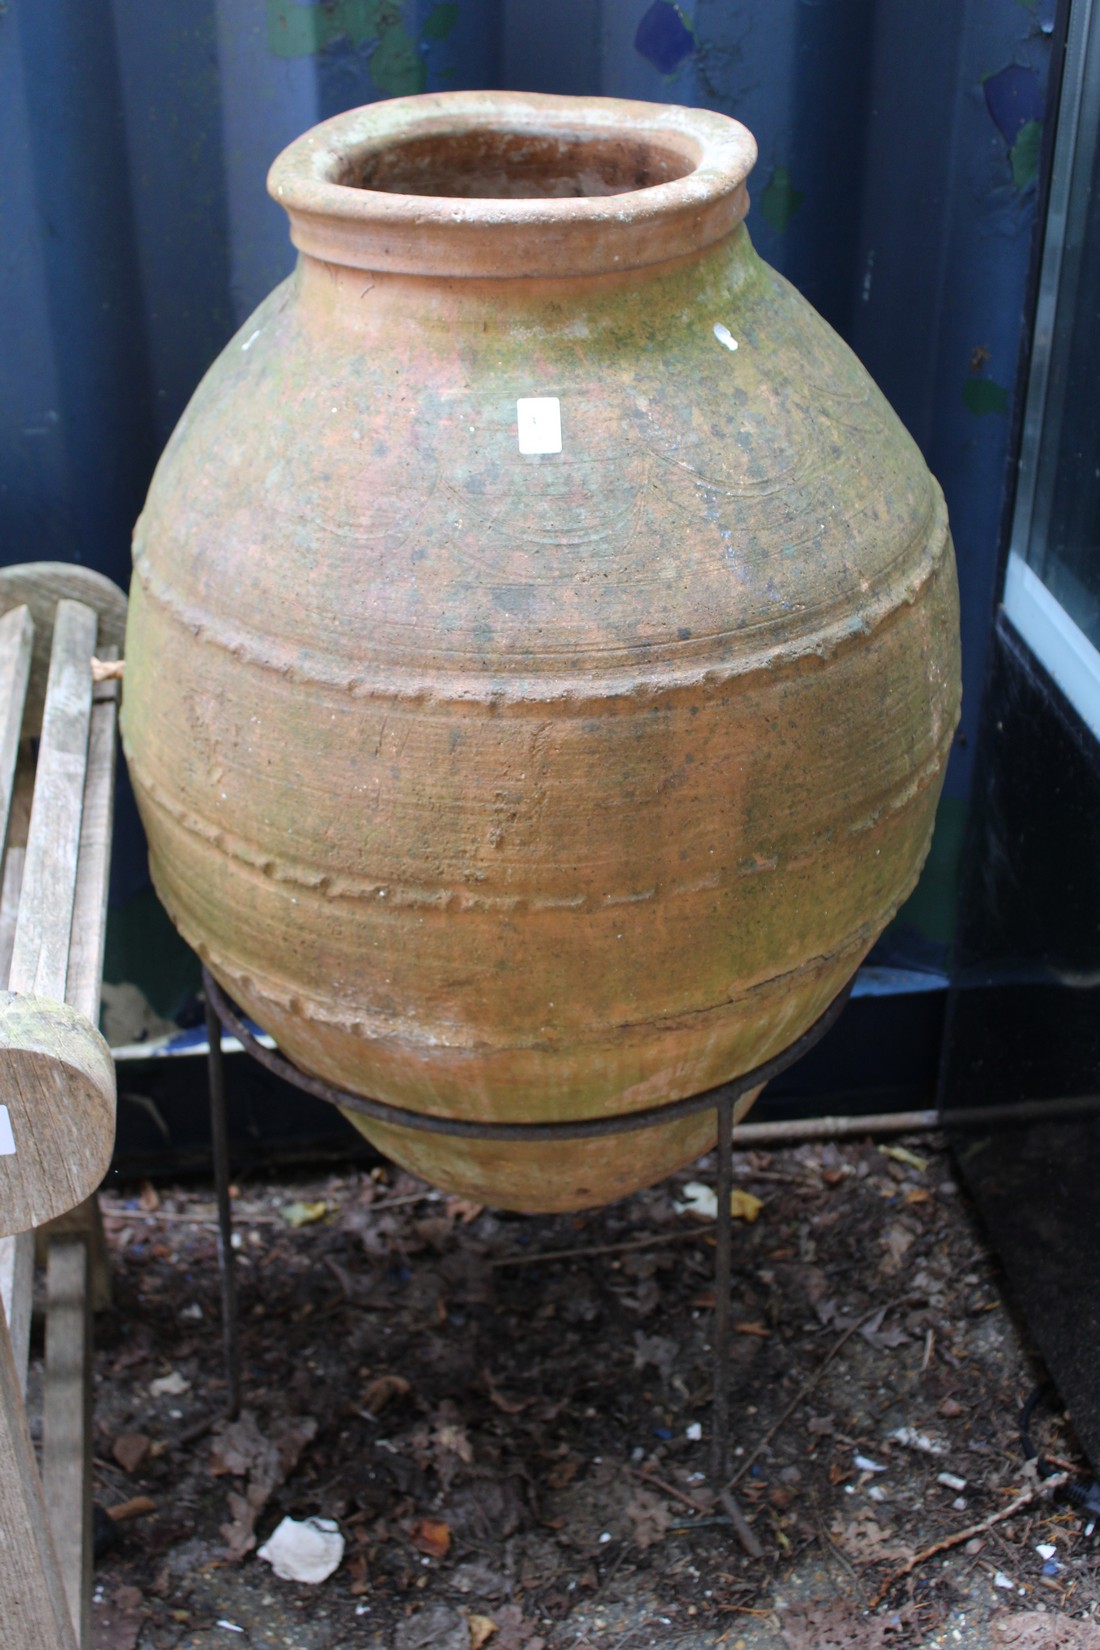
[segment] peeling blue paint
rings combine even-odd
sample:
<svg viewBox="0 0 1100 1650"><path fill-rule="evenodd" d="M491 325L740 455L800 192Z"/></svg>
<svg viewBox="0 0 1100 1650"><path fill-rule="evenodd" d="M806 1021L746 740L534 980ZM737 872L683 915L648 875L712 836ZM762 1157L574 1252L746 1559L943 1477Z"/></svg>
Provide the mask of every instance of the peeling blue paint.
<svg viewBox="0 0 1100 1650"><path fill-rule="evenodd" d="M1042 136L1042 122L1032 119L1022 126L1016 140L1009 153L1013 181L1017 189L1022 191L1037 179Z"/></svg>
<svg viewBox="0 0 1100 1650"><path fill-rule="evenodd" d="M684 20L678 6L667 0L654 0L639 23L634 42L636 50L664 74L672 74L696 49L695 36Z"/></svg>
<svg viewBox="0 0 1100 1650"><path fill-rule="evenodd" d="M785 233L793 216L804 200L806 194L794 187L789 170L784 166L776 166L760 198L760 209L767 223L778 234Z"/></svg>
<svg viewBox="0 0 1100 1650"><path fill-rule="evenodd" d="M441 0L425 20L422 31L422 39L441 41L447 39L453 31L459 19L460 7L456 0Z"/></svg>
<svg viewBox="0 0 1100 1650"><path fill-rule="evenodd" d="M324 4L303 5L294 0L267 0L268 43L272 53L285 58L316 55L333 47L338 52L369 46L369 68L373 84L382 95L404 95L424 91L427 72L414 40L402 23L400 4L379 0L329 0ZM451 8L442 5L435 10L446 14Z"/></svg>
<svg viewBox="0 0 1100 1650"><path fill-rule="evenodd" d="M1007 388L990 379L971 377L963 385L963 402L968 412L978 416L993 414L1007 414L1009 403L1009 393Z"/></svg>
<svg viewBox="0 0 1100 1650"><path fill-rule="evenodd" d="M1044 100L1037 73L1033 69L1014 63L986 77L983 82L983 91L988 111L1011 150L1023 127L1028 124L1041 122L1044 114Z"/></svg>
<svg viewBox="0 0 1100 1650"><path fill-rule="evenodd" d="M1019 5L1034 15L1039 28L1042 33L1048 35L1052 33L1055 19L1056 0L1016 0Z"/></svg>

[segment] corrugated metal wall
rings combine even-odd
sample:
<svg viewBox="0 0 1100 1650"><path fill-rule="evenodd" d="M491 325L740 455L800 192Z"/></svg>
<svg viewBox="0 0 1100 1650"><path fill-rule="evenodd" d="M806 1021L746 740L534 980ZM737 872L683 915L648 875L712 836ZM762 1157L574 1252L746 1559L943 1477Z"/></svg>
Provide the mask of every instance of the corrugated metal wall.
<svg viewBox="0 0 1100 1650"><path fill-rule="evenodd" d="M514 0L9 0L0 7L0 225L0 315L0 561L40 558L83 560L126 582L129 533L157 455L206 365L292 261L283 215L264 193L265 170L278 149L317 119L362 102L415 90L486 86L638 97L706 105L743 119L761 145L749 223L757 248L804 291L862 357L913 433L946 491L958 547L964 609L965 713L930 873L909 913L920 943L945 939L993 592L997 529L1007 456L1010 393L1021 343L1039 139L1044 118L1054 0ZM119 891L141 880L140 855Z"/></svg>

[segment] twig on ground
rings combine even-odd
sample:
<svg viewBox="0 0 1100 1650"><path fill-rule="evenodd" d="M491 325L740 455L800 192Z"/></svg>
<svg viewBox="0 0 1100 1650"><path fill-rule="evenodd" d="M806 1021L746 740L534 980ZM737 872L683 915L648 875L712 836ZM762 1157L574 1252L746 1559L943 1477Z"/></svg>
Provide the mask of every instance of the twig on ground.
<svg viewBox="0 0 1100 1650"><path fill-rule="evenodd" d="M711 1509L685 1492L655 1474L644 1469L627 1466L628 1472L639 1480L656 1488L701 1514L707 1515Z"/></svg>
<svg viewBox="0 0 1100 1650"><path fill-rule="evenodd" d="M654 1246L711 1234L715 1231L716 1222L697 1223L691 1228L663 1234L654 1234L641 1239L595 1246L542 1251L525 1255L508 1255L491 1260L489 1265L495 1268L524 1266L560 1259L576 1259L648 1248Z"/></svg>
<svg viewBox="0 0 1100 1650"><path fill-rule="evenodd" d="M764 1556L763 1548L740 1508L729 1488L719 1491L718 1501L728 1515L742 1546L749 1557L759 1560Z"/></svg>
<svg viewBox="0 0 1100 1650"><path fill-rule="evenodd" d="M179 1433L164 1440L162 1454L187 1447L203 1438L224 1418L224 1412L215 1412L200 1419Z"/></svg>
<svg viewBox="0 0 1100 1650"><path fill-rule="evenodd" d="M426 1186L423 1191L410 1194L404 1194L380 1201L364 1203L362 1207L369 1213L384 1212L390 1209L418 1204L425 1201L442 1202L441 1198L433 1197L431 1188Z"/></svg>
<svg viewBox="0 0 1100 1650"><path fill-rule="evenodd" d="M121 1222L138 1221L192 1224L202 1226L218 1227L216 1211L178 1211L127 1209L104 1203L102 1209L104 1219ZM234 1208L233 1213L234 1223L239 1226L258 1225L281 1225L286 1224L280 1217L268 1214L253 1214Z"/></svg>
<svg viewBox="0 0 1100 1650"><path fill-rule="evenodd" d="M730 1490L722 1490L717 1497L725 1515L721 1522L728 1520L747 1554L756 1560L764 1556L763 1548ZM683 1503L709 1521L709 1508L682 1490L646 1469L627 1466L628 1472L640 1481Z"/></svg>
<svg viewBox="0 0 1100 1650"><path fill-rule="evenodd" d="M1061 1473L1052 1476L1024 1492L1006 1507L984 1519L934 1543L915 1554L882 1584L870 1602L869 1609L875 1609L898 1582L928 1559L987 1532L999 1523L1011 1517L1040 1498L1059 1488L1067 1481L1069 1474Z"/></svg>
<svg viewBox="0 0 1100 1650"><path fill-rule="evenodd" d="M920 1297L905 1295L890 1303L886 1307L876 1306L850 1325L837 1340L813 1373L799 1390L791 1402L743 1460L729 1482L728 1488L732 1490L749 1470L760 1454L819 1382L832 1361L852 1336L874 1317L886 1314Z"/></svg>
<svg viewBox="0 0 1100 1650"><path fill-rule="evenodd" d="M107 1517L116 1523L146 1516L156 1511L156 1504L149 1496L141 1495L129 1499L106 1509Z"/></svg>

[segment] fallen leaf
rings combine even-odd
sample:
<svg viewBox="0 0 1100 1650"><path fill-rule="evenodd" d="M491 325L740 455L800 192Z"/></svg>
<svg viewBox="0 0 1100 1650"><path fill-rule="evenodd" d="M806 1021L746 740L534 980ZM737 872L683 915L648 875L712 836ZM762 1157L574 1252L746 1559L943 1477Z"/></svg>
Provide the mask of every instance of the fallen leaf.
<svg viewBox="0 0 1100 1650"><path fill-rule="evenodd" d="M781 1631L788 1650L887 1650L913 1641L906 1630L914 1620L908 1607L888 1616L865 1618L857 1599L832 1598L794 1602L782 1617Z"/></svg>
<svg viewBox="0 0 1100 1650"><path fill-rule="evenodd" d="M839 1521L833 1525L831 1532L834 1540L852 1557L861 1563L868 1564L889 1558L903 1560L911 1556L910 1550L896 1542L892 1529L880 1525L872 1513L868 1511L859 1515L846 1524Z"/></svg>
<svg viewBox="0 0 1100 1650"><path fill-rule="evenodd" d="M408 1380L395 1374L385 1374L374 1378L369 1382L362 1395L363 1407L373 1415L377 1415L392 1399L407 1396L412 1389Z"/></svg>
<svg viewBox="0 0 1100 1650"><path fill-rule="evenodd" d="M456 1455L464 1463L471 1464L475 1456L465 1427L448 1422L435 1428L432 1435L432 1443L438 1451Z"/></svg>
<svg viewBox="0 0 1100 1650"><path fill-rule="evenodd" d="M666 1534L671 1520L665 1501L639 1483L632 1490L625 1509L632 1526L634 1542L642 1550L646 1550Z"/></svg>
<svg viewBox="0 0 1100 1650"><path fill-rule="evenodd" d="M1100 1628L1093 1622L1074 1618L1067 1615L1033 1611L998 1610L990 1619L991 1641L1000 1650L1100 1650Z"/></svg>
<svg viewBox="0 0 1100 1650"><path fill-rule="evenodd" d="M121 1433L112 1442L112 1455L116 1462L129 1474L136 1472L148 1455L151 1447L151 1439L142 1432Z"/></svg>
<svg viewBox="0 0 1100 1650"><path fill-rule="evenodd" d="M449 1575L448 1580L450 1588L462 1594L477 1594L484 1598L500 1598L509 1591L509 1582L503 1574L481 1561L473 1560L458 1565Z"/></svg>
<svg viewBox="0 0 1100 1650"><path fill-rule="evenodd" d="M470 1632L466 1617L456 1609L446 1604L434 1604L416 1612L399 1623L394 1634L394 1650L469 1650Z"/></svg>
<svg viewBox="0 0 1100 1650"><path fill-rule="evenodd" d="M580 1463L578 1459L567 1459L557 1463L547 1475L546 1480L548 1487L557 1490L563 1489L571 1483L579 1469Z"/></svg>
<svg viewBox="0 0 1100 1650"><path fill-rule="evenodd" d="M650 1365L658 1370L664 1380L668 1379L680 1349L680 1344L671 1338L657 1335L650 1336L639 1330L634 1332L634 1370L639 1371Z"/></svg>
<svg viewBox="0 0 1100 1650"><path fill-rule="evenodd" d="M469 1650L479 1650L498 1630L498 1625L493 1619L486 1616L475 1614L467 1614L467 1624L469 1631Z"/></svg>
<svg viewBox="0 0 1100 1650"><path fill-rule="evenodd" d="M115 1589L107 1600L94 1600L92 1608L93 1630L92 1642L93 1650L134 1650L144 1621L148 1613L141 1590L133 1586L123 1586Z"/></svg>
<svg viewBox="0 0 1100 1650"><path fill-rule="evenodd" d="M932 1199L932 1194L927 1188L917 1187L913 1187L908 1190L905 1195L905 1202L910 1205L930 1202Z"/></svg>
<svg viewBox="0 0 1100 1650"><path fill-rule="evenodd" d="M211 1455L211 1471L214 1477L229 1474L248 1479L243 1494L232 1490L228 1497L230 1520L220 1527L229 1558L236 1561L255 1546L254 1524L273 1493L297 1464L303 1449L316 1435L317 1423L309 1417L289 1417L268 1436L261 1430L253 1413L245 1409L236 1422L223 1424L215 1434Z"/></svg>
<svg viewBox="0 0 1100 1650"><path fill-rule="evenodd" d="M537 1402L537 1397L530 1397L522 1399L511 1399L500 1392L495 1383L490 1370L487 1368L482 1371L482 1376L491 1404L502 1413L510 1415L520 1414Z"/></svg>
<svg viewBox="0 0 1100 1650"><path fill-rule="evenodd" d="M524 1616L520 1607L515 1604L506 1604L495 1611L499 1634L492 1650L543 1650L545 1640L536 1633L532 1625Z"/></svg>
<svg viewBox="0 0 1100 1650"><path fill-rule="evenodd" d="M881 1269L884 1274L891 1275L897 1272L914 1240L914 1234L899 1223L892 1226L881 1239L882 1245L886 1252L885 1256L881 1263Z"/></svg>
<svg viewBox="0 0 1100 1650"><path fill-rule="evenodd" d="M764 1338L768 1338L772 1333L770 1329L758 1322L735 1321L732 1326L735 1333Z"/></svg>
<svg viewBox="0 0 1100 1650"><path fill-rule="evenodd" d="M462 1225L467 1225L478 1218L484 1211L484 1205L458 1196L450 1196L445 1199L444 1206L445 1213L450 1220L458 1220Z"/></svg>
<svg viewBox="0 0 1100 1650"><path fill-rule="evenodd" d="M431 1557L438 1559L444 1558L450 1550L452 1537L449 1525L445 1521L423 1518L414 1524L410 1533L410 1541L420 1551Z"/></svg>
<svg viewBox="0 0 1100 1650"><path fill-rule="evenodd" d="M736 1187L731 1193L730 1202L731 1217L752 1224L756 1222L764 1206L763 1200L750 1193Z"/></svg>
<svg viewBox="0 0 1100 1650"><path fill-rule="evenodd" d="M323 1200L309 1203L296 1201L284 1206L280 1210L281 1217L291 1226L295 1228L319 1222L328 1212L328 1203Z"/></svg>
<svg viewBox="0 0 1100 1650"><path fill-rule="evenodd" d="M926 1172L928 1168L928 1160L899 1145L879 1145L878 1150L880 1154L905 1165L913 1168L922 1173Z"/></svg>

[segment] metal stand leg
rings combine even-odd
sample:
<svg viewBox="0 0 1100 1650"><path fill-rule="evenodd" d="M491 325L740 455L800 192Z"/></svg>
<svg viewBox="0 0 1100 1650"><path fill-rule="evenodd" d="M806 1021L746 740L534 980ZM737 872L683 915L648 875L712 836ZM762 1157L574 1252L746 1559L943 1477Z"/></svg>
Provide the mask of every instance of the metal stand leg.
<svg viewBox="0 0 1100 1650"><path fill-rule="evenodd" d="M728 1392L732 1239L731 1195L732 1191L732 1141L734 1096L722 1098L717 1108L717 1214L715 1272L715 1312L712 1338L713 1356L713 1384L712 1477L716 1485L724 1483L729 1471L729 1403Z"/></svg>
<svg viewBox="0 0 1100 1650"><path fill-rule="evenodd" d="M223 1058L221 1045L222 1027L208 997L205 1012L208 1047L208 1074L212 1151L217 1203L219 1263L222 1307L222 1329L227 1388L226 1415L234 1421L240 1413L241 1391L237 1293L233 1242Z"/></svg>

